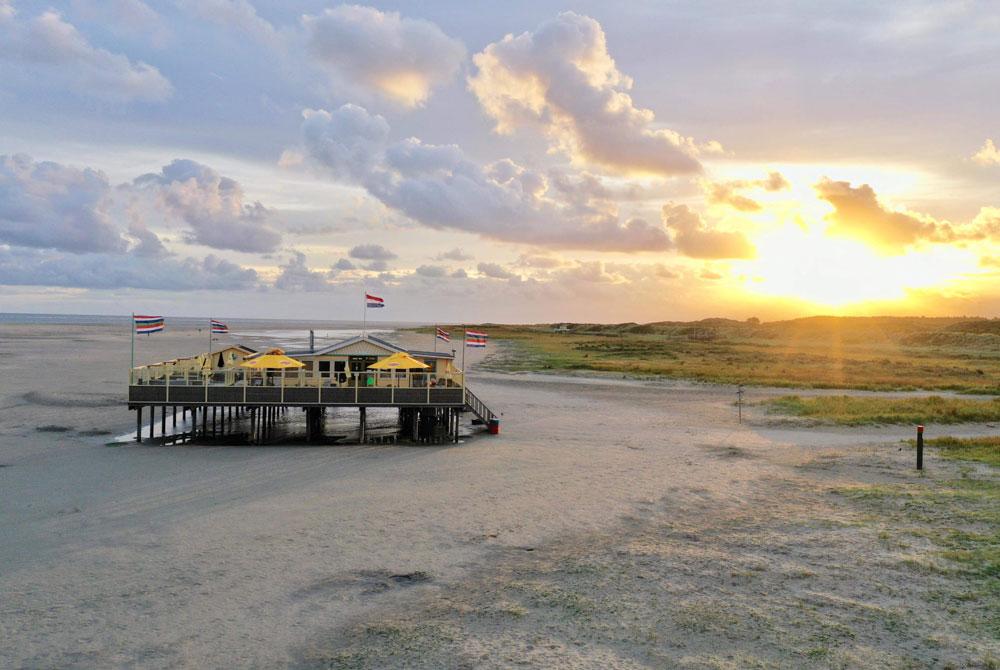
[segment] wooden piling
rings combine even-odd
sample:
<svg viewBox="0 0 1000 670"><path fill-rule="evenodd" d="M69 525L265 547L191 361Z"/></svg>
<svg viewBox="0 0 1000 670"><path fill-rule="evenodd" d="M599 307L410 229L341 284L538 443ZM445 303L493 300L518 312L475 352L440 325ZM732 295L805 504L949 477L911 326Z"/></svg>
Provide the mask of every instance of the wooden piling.
<svg viewBox="0 0 1000 670"><path fill-rule="evenodd" d="M140 444L142 441L141 433L142 429L142 412L143 414L142 405L136 407L137 427L135 441Z"/></svg>

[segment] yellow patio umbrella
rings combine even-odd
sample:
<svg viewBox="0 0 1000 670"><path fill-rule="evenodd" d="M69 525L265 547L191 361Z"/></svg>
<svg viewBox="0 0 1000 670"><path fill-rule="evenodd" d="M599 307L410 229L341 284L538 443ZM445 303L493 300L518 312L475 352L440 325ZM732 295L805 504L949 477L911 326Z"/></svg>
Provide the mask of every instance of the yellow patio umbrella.
<svg viewBox="0 0 1000 670"><path fill-rule="evenodd" d="M381 370L397 370L426 369L430 366L414 358L405 352L398 352L367 367L368 369Z"/></svg>
<svg viewBox="0 0 1000 670"><path fill-rule="evenodd" d="M284 355L276 354L266 354L240 363L240 367L255 369L285 369L300 368L304 367L304 363Z"/></svg>

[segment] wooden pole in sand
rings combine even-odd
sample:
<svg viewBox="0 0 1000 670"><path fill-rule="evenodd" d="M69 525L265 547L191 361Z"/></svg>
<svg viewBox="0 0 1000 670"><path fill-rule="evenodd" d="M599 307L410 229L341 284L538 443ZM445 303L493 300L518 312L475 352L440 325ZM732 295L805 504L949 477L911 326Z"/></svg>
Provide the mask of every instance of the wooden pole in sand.
<svg viewBox="0 0 1000 670"><path fill-rule="evenodd" d="M924 433L924 425L917 425L917 440L916 444L917 452L917 456L916 469L921 470L923 469L923 461L924 441L923 437Z"/></svg>
<svg viewBox="0 0 1000 670"><path fill-rule="evenodd" d="M138 444L142 442L141 432L142 430L142 406L138 406L136 409L137 423L136 437L135 440Z"/></svg>

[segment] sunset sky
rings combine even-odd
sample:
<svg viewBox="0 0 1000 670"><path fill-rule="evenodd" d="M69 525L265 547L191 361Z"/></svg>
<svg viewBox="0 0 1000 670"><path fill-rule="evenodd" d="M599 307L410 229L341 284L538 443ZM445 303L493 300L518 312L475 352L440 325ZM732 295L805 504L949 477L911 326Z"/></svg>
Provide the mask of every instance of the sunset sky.
<svg viewBox="0 0 1000 670"><path fill-rule="evenodd" d="M776 318L814 314L1000 314L1000 8L994 2L627 2L384 3L341 5L315 1L193 0L78 0L35 2L0 0L0 311L359 319L364 288L387 299L379 319L434 321L656 321L716 316Z"/></svg>

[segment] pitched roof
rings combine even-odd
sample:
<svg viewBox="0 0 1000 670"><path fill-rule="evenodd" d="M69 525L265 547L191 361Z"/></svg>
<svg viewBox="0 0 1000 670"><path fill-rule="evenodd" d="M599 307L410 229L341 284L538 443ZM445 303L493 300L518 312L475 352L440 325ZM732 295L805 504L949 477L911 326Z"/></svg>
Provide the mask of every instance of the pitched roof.
<svg viewBox="0 0 1000 670"><path fill-rule="evenodd" d="M334 353L338 350L362 342L369 342L394 352L404 352L404 349L383 339L370 335L367 334L355 336L323 347L318 347L311 351L307 349L291 351L286 353L292 356L323 355Z"/></svg>

